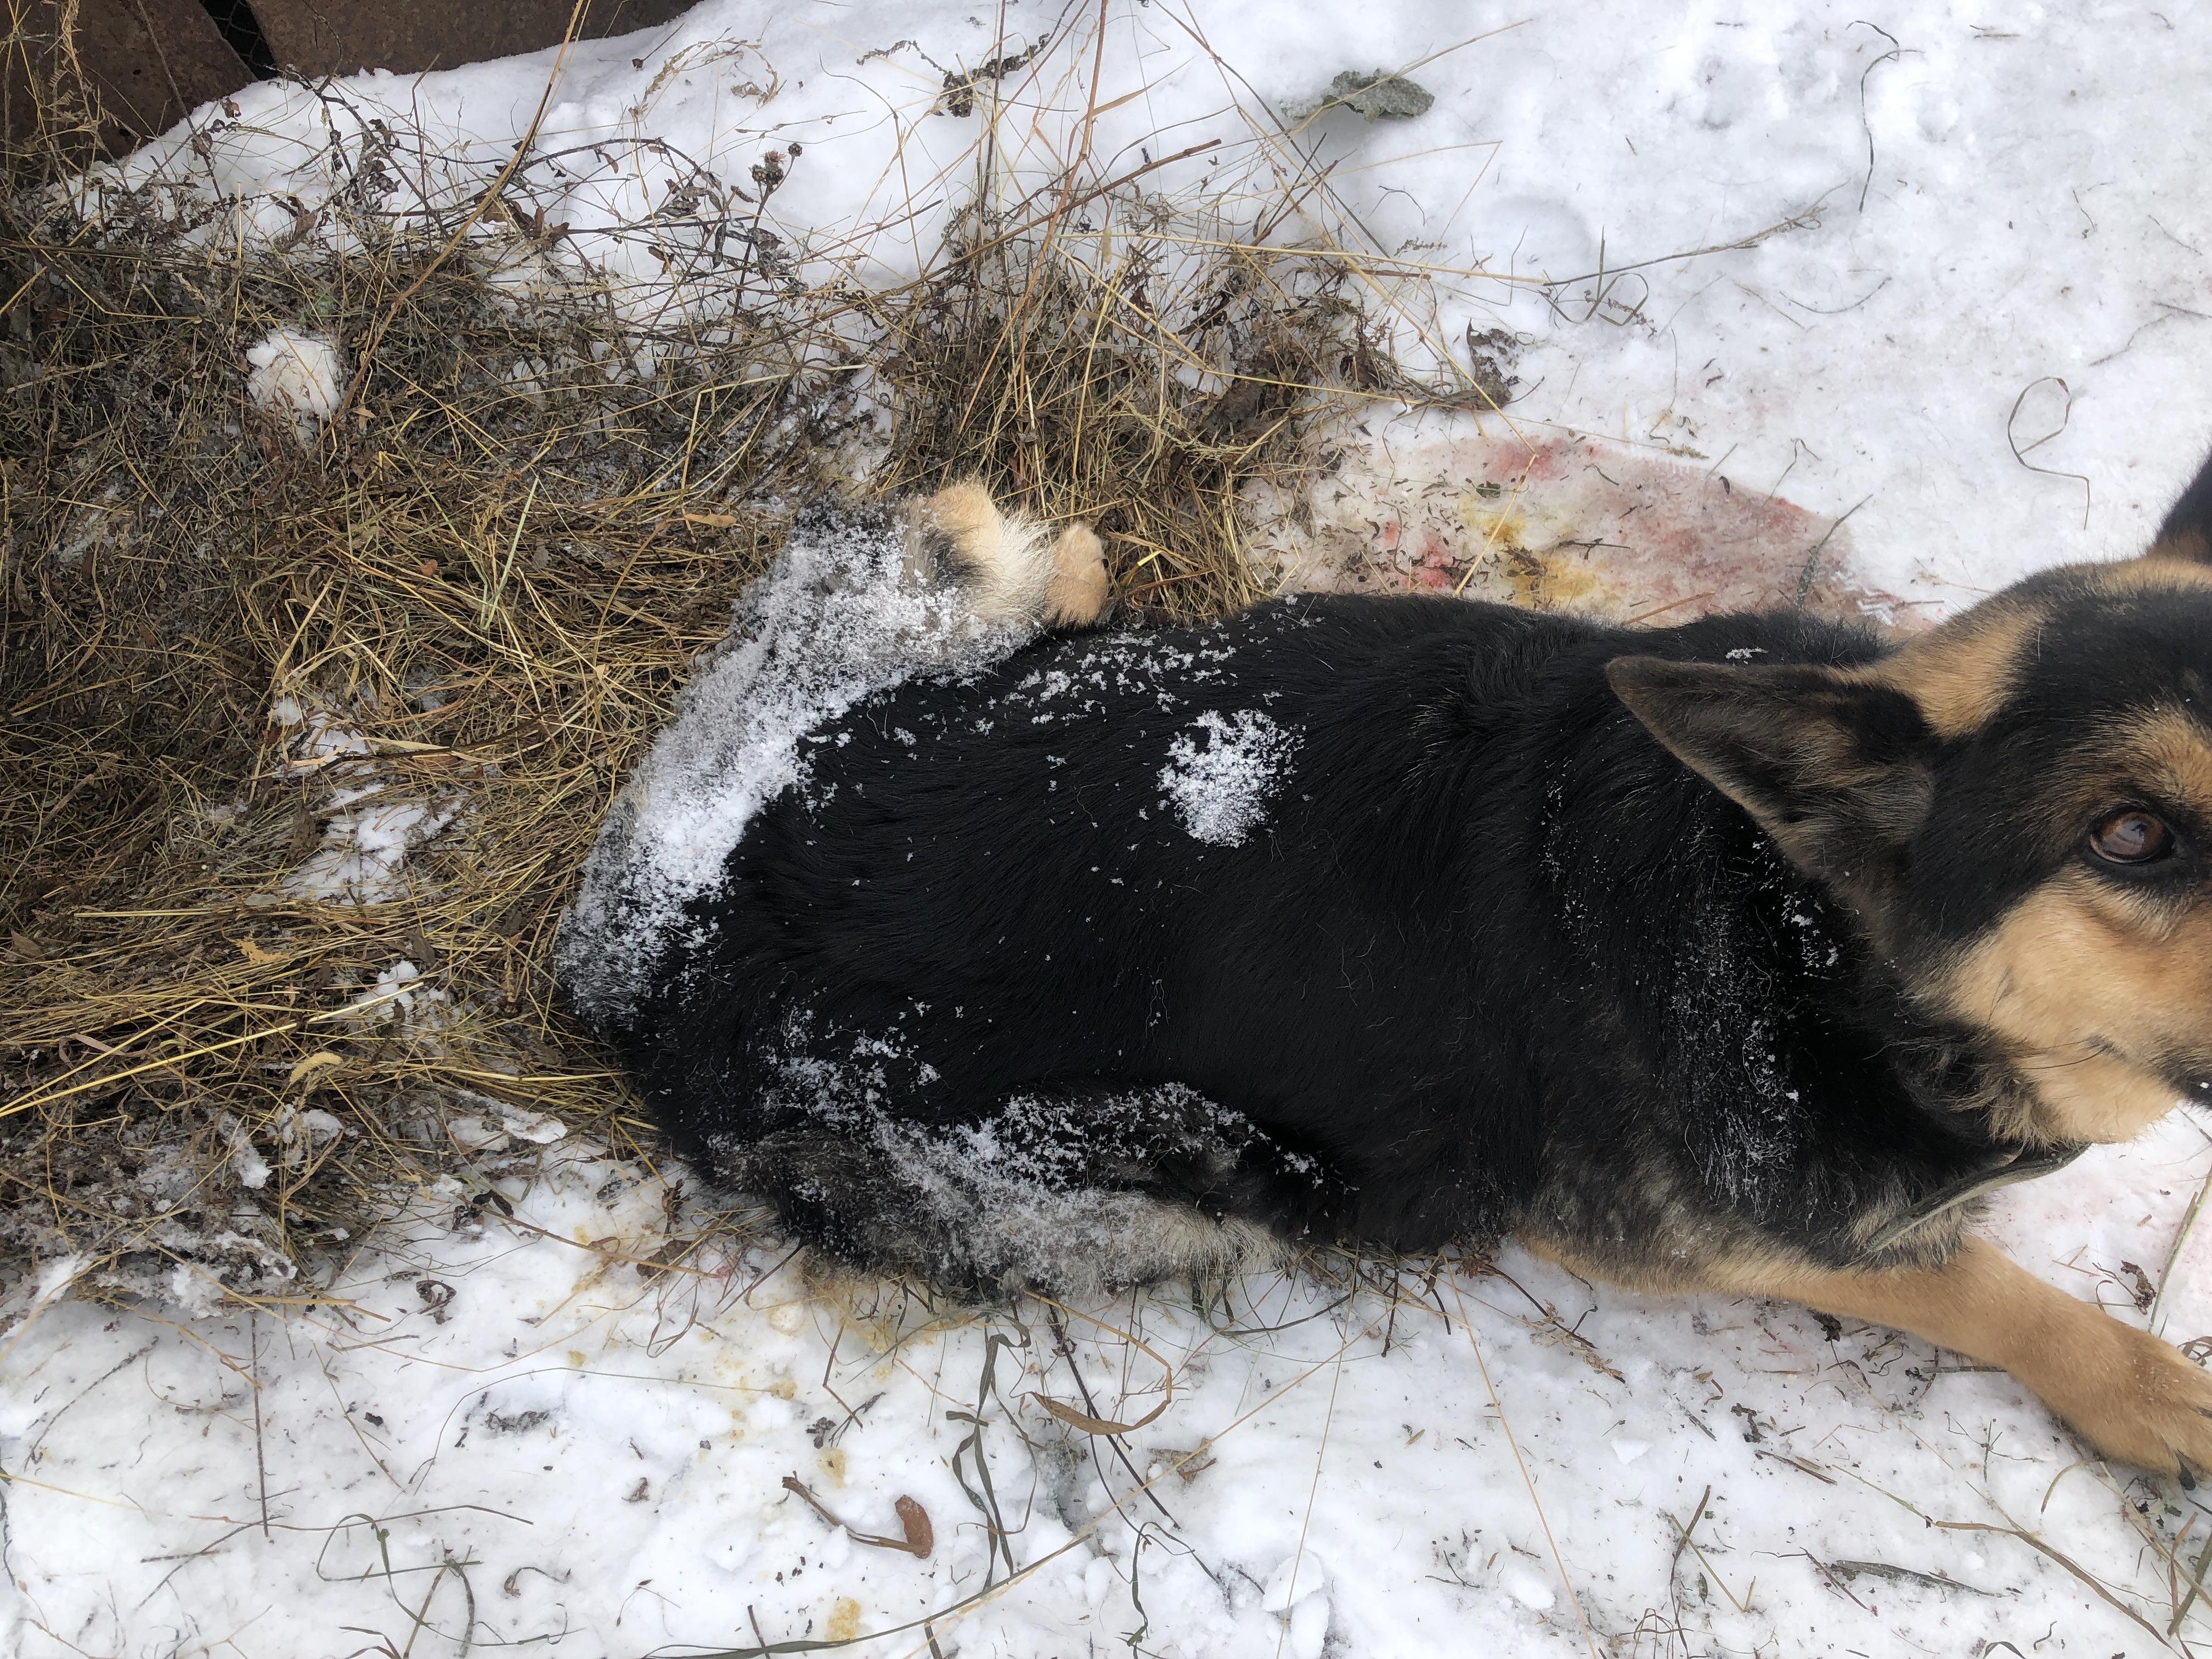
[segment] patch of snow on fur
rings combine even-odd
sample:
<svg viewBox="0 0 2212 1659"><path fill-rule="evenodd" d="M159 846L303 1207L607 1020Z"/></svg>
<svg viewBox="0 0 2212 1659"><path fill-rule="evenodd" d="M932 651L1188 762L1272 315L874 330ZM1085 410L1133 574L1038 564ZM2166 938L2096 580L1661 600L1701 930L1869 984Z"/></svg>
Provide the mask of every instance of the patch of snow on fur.
<svg viewBox="0 0 2212 1659"><path fill-rule="evenodd" d="M1296 744L1296 738L1261 710L1242 710L1229 717L1211 710L1200 717L1192 731L1178 736L1170 748L1170 761L1160 775L1160 784L1194 839L1226 848L1239 845L1266 820L1266 809Z"/></svg>
<svg viewBox="0 0 2212 1659"><path fill-rule="evenodd" d="M1036 625L979 619L957 589L909 573L896 521L885 514L817 507L800 515L784 553L739 602L730 636L702 664L667 726L611 807L561 932L556 962L578 1009L603 1024L629 1010L653 965L686 926L685 906L713 888L753 817L785 789L805 782L804 738L864 697L923 672L950 674L981 669L1035 635Z"/></svg>
<svg viewBox="0 0 2212 1659"><path fill-rule="evenodd" d="M931 1076L896 1036L860 1036L842 1060L830 1054L844 1040L811 1038L799 1020L785 1034L794 1043L763 1105L770 1115L788 1115L793 1127L762 1146L731 1141L714 1147L734 1188L790 1189L853 1218L883 1264L924 1272L940 1279L1091 1299L1133 1283L1230 1273L1279 1259L1279 1243L1255 1223L1210 1217L1195 1206L1158 1196L1154 1176L1160 1167L1208 1171L1212 1182L1226 1182L1244 1159L1284 1161L1271 1139L1241 1116L1179 1084L1136 1089L1107 1097L1013 1097L979 1123L923 1123L896 1117L884 1105L896 1073ZM812 1124L819 1134L797 1133L798 1122Z"/></svg>
<svg viewBox="0 0 2212 1659"><path fill-rule="evenodd" d="M319 423L334 415L343 395L343 366L336 344L324 337L280 326L272 330L245 353L249 368L246 393L257 407L276 415L291 414L301 441L311 441Z"/></svg>

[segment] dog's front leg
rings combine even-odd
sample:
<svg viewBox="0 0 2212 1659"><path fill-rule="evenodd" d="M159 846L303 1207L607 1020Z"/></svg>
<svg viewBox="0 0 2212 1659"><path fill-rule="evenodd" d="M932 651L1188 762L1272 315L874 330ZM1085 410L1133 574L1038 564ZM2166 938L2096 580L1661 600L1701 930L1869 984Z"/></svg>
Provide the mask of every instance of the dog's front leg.
<svg viewBox="0 0 2212 1659"><path fill-rule="evenodd" d="M1624 1271L1528 1232L1522 1242L1536 1253L1581 1273L1650 1291L1697 1291L1774 1297L1907 1331L1944 1348L2008 1370L2106 1457L2190 1478L2212 1471L2212 1377L2166 1343L2038 1279L1984 1240L1970 1237L1940 1267L1844 1271L1768 1261L1709 1262L1689 1273L1674 1264L1657 1272Z"/></svg>
<svg viewBox="0 0 2212 1659"><path fill-rule="evenodd" d="M1924 1269L1832 1271L1793 1266L1754 1275L1758 1282L1740 1286L1799 1301L1813 1308L1904 1329L1945 1348L2003 1368L2024 1383L2106 1456L2154 1470L2178 1470L2185 1476L2212 1471L2212 1379L2167 1342L2127 1325L2037 1279L1986 1242L1971 1236L1942 1267Z"/></svg>

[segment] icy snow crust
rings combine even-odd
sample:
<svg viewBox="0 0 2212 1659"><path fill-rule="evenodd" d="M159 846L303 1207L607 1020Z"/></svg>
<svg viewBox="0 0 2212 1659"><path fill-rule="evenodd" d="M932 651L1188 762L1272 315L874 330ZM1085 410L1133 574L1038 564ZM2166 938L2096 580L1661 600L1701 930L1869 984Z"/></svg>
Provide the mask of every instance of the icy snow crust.
<svg viewBox="0 0 2212 1659"><path fill-rule="evenodd" d="M615 803L584 872L578 897L563 921L557 958L564 985L580 1012L604 1025L633 1008L642 984L672 948L696 951L709 942L687 907L713 887L753 817L785 789L805 786L809 734L867 696L918 673L958 674L996 661L1033 635L1034 628L978 621L957 589L910 571L896 521L882 514L817 508L802 515L783 554L741 601L728 642L696 673L671 721Z"/></svg>

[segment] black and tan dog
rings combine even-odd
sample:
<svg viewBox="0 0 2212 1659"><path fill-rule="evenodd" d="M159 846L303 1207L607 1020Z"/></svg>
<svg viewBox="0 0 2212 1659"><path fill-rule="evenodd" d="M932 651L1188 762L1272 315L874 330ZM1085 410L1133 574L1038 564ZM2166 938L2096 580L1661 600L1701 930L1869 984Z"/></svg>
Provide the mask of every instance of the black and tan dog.
<svg viewBox="0 0 2212 1659"><path fill-rule="evenodd" d="M2212 1467L2212 1381L2172 1347L2043 1284L1966 1231L1978 1194L2139 1131L2185 1096L2212 1099L2212 466L2140 559L2043 573L1903 645L1797 614L1729 615L1648 631L1446 599L1291 597L1187 630L1054 633L976 672L920 677L861 700L811 738L804 779L766 804L610 1029L678 1141L844 1256L979 1291L1133 1281L1248 1261L1267 1238L1343 1237L1414 1249L1509 1236L1580 1271L1636 1288L1766 1294L1899 1328L2012 1371L2106 1455L2188 1477ZM1058 556L1056 612L1080 623L1104 597L1088 538L1046 546L969 487L924 507L922 534L956 569Z"/></svg>

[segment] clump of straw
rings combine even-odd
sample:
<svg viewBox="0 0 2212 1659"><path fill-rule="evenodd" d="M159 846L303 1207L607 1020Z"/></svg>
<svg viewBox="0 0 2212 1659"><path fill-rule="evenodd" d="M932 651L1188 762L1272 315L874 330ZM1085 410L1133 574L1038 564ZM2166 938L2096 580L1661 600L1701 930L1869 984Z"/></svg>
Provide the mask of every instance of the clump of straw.
<svg viewBox="0 0 2212 1659"><path fill-rule="evenodd" d="M711 327L679 306L643 313L580 263L549 257L563 230L529 204L544 159L440 165L477 183L448 202L369 185L426 172L429 158L389 131L327 204L276 239L201 235L222 204L185 213L155 190L92 190L75 173L96 115L80 89L51 98L46 127L10 155L0 239L0 1261L21 1271L66 1258L87 1294L312 1297L317 1261L356 1245L395 1202L425 1192L478 1213L561 1133L649 1160L654 1146L619 1075L568 1023L547 964L556 921L605 806L746 581L772 557L794 507L825 491L893 492L976 472L1035 512L1096 523L1132 614L1200 617L1249 599L1241 492L1262 477L1296 495L1327 418L1408 388L1370 312L1378 284L1330 240L1289 234L1312 179L1288 178L1235 225L1209 198L1170 200L1075 167L1050 189L1012 200L986 175L921 277L872 292L843 278L804 286L801 258L702 168L675 209L631 228L681 289L724 296ZM288 329L331 343L345 377L323 420L253 404L246 352Z"/></svg>

